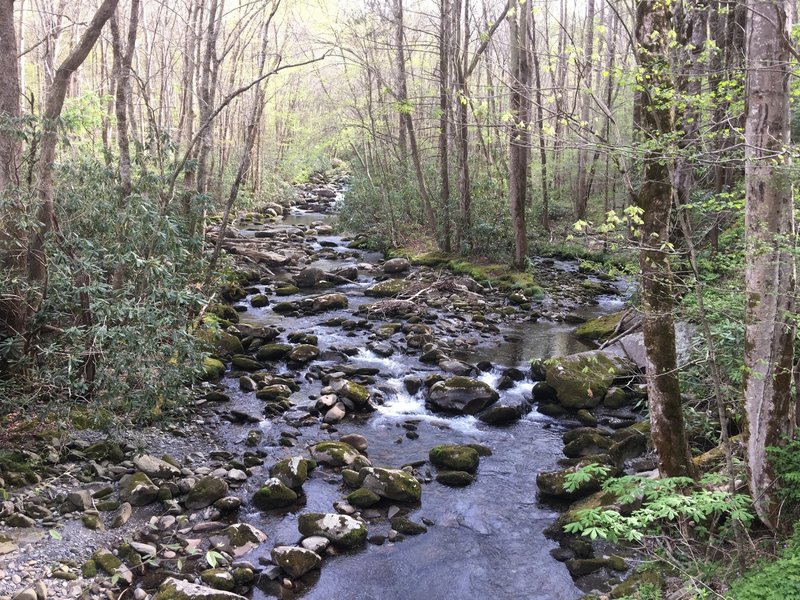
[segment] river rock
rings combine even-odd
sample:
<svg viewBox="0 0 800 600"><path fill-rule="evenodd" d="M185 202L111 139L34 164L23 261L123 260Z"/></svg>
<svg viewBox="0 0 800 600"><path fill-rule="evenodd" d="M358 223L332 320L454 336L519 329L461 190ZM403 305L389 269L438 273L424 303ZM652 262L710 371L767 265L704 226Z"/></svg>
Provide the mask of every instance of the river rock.
<svg viewBox="0 0 800 600"><path fill-rule="evenodd" d="M344 294L338 293L333 293L331 294L327 294L314 298L312 302L312 310L316 313L347 308L348 304L347 298Z"/></svg>
<svg viewBox="0 0 800 600"><path fill-rule="evenodd" d="M392 529L393 529L399 533L406 535L417 535L428 532L428 529L424 525L416 523L405 517L395 517L390 520Z"/></svg>
<svg viewBox="0 0 800 600"><path fill-rule="evenodd" d="M530 411L530 404L524 401L513 405L507 404L500 404L492 406L481 413L478 418L483 422L493 425L500 425L510 423L519 420L525 414Z"/></svg>
<svg viewBox="0 0 800 600"><path fill-rule="evenodd" d="M270 476L277 479L286 486L291 489L296 491L301 489L308 476L309 466L310 461L301 457L291 457L280 461L274 464L270 469Z"/></svg>
<svg viewBox="0 0 800 600"><path fill-rule="evenodd" d="M346 496L346 501L353 506L357 508L368 508L380 502L381 497L369 489L362 487L355 490Z"/></svg>
<svg viewBox="0 0 800 600"><path fill-rule="evenodd" d="M357 407L361 407L367 404L370 394L368 389L361 385L351 381L343 379L332 380L330 384L331 389L339 396L351 400Z"/></svg>
<svg viewBox="0 0 800 600"><path fill-rule="evenodd" d="M479 462L479 457L478 453L474 448L464 445L441 445L435 447L430 450L429 455L430 460L436 467L447 470L473 472L477 469Z"/></svg>
<svg viewBox="0 0 800 600"><path fill-rule="evenodd" d="M499 399L499 394L487 384L479 380L456 376L444 381L440 381L434 384L428 392L428 401L434 409L461 414L475 415Z"/></svg>
<svg viewBox="0 0 800 600"><path fill-rule="evenodd" d="M380 497L402 502L419 502L421 495L421 487L419 481L410 474L403 470L395 469L366 467L358 473L363 478L362 487L368 489Z"/></svg>
<svg viewBox="0 0 800 600"><path fill-rule="evenodd" d="M290 506L299 499L297 493L293 490L285 485L281 480L273 477L265 482L253 496L253 503L255 507L261 510L268 510Z"/></svg>
<svg viewBox="0 0 800 600"><path fill-rule="evenodd" d="M123 476L120 482L119 495L121 501L127 502L133 506L143 506L154 502L157 498L159 489L150 479L147 475L141 472L136 473Z"/></svg>
<svg viewBox="0 0 800 600"><path fill-rule="evenodd" d="M263 364L246 355L241 355L237 354L232 356L231 360L234 367L240 369L247 371L257 371L264 368Z"/></svg>
<svg viewBox="0 0 800 600"><path fill-rule="evenodd" d="M259 400L268 401L275 401L283 398L287 398L292 395L292 390L287 385L281 384L272 384L274 385L269 385L262 388L256 392L256 396Z"/></svg>
<svg viewBox="0 0 800 600"><path fill-rule="evenodd" d="M368 442L367 438L362 435L353 433L351 434L347 434L340 437L340 439L338 440L351 446L360 452L365 452L368 448Z"/></svg>
<svg viewBox="0 0 800 600"><path fill-rule="evenodd" d="M553 359L545 363L546 381L555 391L559 403L566 408L573 410L596 407L617 377L634 374L635 366L626 359L595 350Z"/></svg>
<svg viewBox="0 0 800 600"><path fill-rule="evenodd" d="M236 523L224 529L218 534L211 537L210 540L213 546L237 557L242 556L257 547L267 539L267 535L258 529L246 523Z"/></svg>
<svg viewBox="0 0 800 600"><path fill-rule="evenodd" d="M219 568L213 568L202 571L200 574L202 581L211 587L215 589L226 591L233 591L236 585L233 575L225 569Z"/></svg>
<svg viewBox="0 0 800 600"><path fill-rule="evenodd" d="M228 491L228 484L223 478L214 476L205 476L198 480L189 491L184 502L186 508L193 510L204 508L211 505L219 499L227 495Z"/></svg>
<svg viewBox="0 0 800 600"><path fill-rule="evenodd" d="M591 475L579 484L575 490L569 491L565 488L567 475L574 473L584 466L595 463L591 460L580 461L577 465L559 470L538 472L536 479L537 487L543 495L565 500L574 500L582 498L600 490L603 481L615 473L610 469L608 474L604 475L597 473Z"/></svg>
<svg viewBox="0 0 800 600"><path fill-rule="evenodd" d="M383 265L383 269L385 273L389 274L402 273L407 271L410 269L411 265L410 261L404 258L393 258L386 261Z"/></svg>
<svg viewBox="0 0 800 600"><path fill-rule="evenodd" d="M319 357L321 352L317 346L306 344L300 344L302 345L295 346L288 355L288 359L293 362L304 364L309 362Z"/></svg>
<svg viewBox="0 0 800 600"><path fill-rule="evenodd" d="M171 577L168 577L161 585L153 600L247 600L244 596L192 583Z"/></svg>
<svg viewBox="0 0 800 600"><path fill-rule="evenodd" d="M180 469L165 461L150 455L144 455L136 456L133 460L135 467L140 471L144 473L150 478L169 479L182 475Z"/></svg>
<svg viewBox="0 0 800 600"><path fill-rule="evenodd" d="M452 487L464 487L471 484L475 479L474 475L465 471L444 470L437 472L436 481L444 485Z"/></svg>
<svg viewBox="0 0 800 600"><path fill-rule="evenodd" d="M274 562L282 568L290 577L295 578L301 577L311 570L319 567L322 561L321 557L313 551L305 548L293 546L277 546L271 552L271 556Z"/></svg>
<svg viewBox="0 0 800 600"><path fill-rule="evenodd" d="M311 455L318 463L328 465L334 467L350 466L355 460L361 456L356 449L346 443L333 441L325 441L315 444L309 451Z"/></svg>
<svg viewBox="0 0 800 600"><path fill-rule="evenodd" d="M116 510L112 517L110 526L112 529L121 527L128 522L132 514L132 505L128 502L123 502Z"/></svg>
<svg viewBox="0 0 800 600"><path fill-rule="evenodd" d="M344 548L352 548L362 545L366 540L368 532L367 526L362 522L346 515L317 513L306 513L300 515L298 521L298 529L303 536L321 536L327 538L335 545Z"/></svg>
<svg viewBox="0 0 800 600"><path fill-rule="evenodd" d="M382 298L392 297L406 292L410 286L410 282L402 279L387 279L387 280L377 283L368 288L364 291L365 295Z"/></svg>
<svg viewBox="0 0 800 600"><path fill-rule="evenodd" d="M583 430L578 434L565 437L566 444L562 450L567 457L576 458L607 453L615 442L598 430L593 428L580 428Z"/></svg>
<svg viewBox="0 0 800 600"><path fill-rule="evenodd" d="M314 267L308 267L299 272L294 278L295 285L300 288L312 288L325 279L325 272L321 269Z"/></svg>
<svg viewBox="0 0 800 600"><path fill-rule="evenodd" d="M260 361L269 361L281 359L287 355L292 351L293 347L292 345L277 343L271 343L260 346L256 353L256 358Z"/></svg>

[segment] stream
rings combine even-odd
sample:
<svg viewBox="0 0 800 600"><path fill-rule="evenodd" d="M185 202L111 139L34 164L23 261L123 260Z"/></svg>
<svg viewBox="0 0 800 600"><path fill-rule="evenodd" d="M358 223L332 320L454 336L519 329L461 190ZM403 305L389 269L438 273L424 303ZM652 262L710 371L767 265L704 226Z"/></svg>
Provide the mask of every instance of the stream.
<svg viewBox="0 0 800 600"><path fill-rule="evenodd" d="M217 435L240 447L249 428L258 427L263 433L266 465L286 457L303 454L306 445L356 432L369 440L367 455L374 465L395 467L427 459L429 449L440 444L480 443L491 448L493 455L482 458L475 482L465 488L452 488L433 481L422 484L422 501L405 515L417 522L433 522L426 533L327 557L322 567L303 577L302 584L292 591L264 577L253 591L253 598L446 600L481 598L570 600L582 596L564 565L549 554L557 546L543 534L558 514L555 508L537 502L536 472L558 468L566 422L532 411L510 426L491 426L471 416L446 416L426 409L423 389L412 396L406 389L404 379L442 373L438 368L398 351L387 359L366 348L373 335L372 329L330 326L332 318L352 319L357 308L375 301L363 292L382 271L359 268L359 280L324 291L346 294L349 308L313 315L289 316L272 311L275 301L294 301L322 293L318 290L306 290L274 300L264 308L253 308L247 299L238 304L242 324L281 327L281 342L287 333L299 331L317 334L321 357L303 370L291 374L302 386L289 398L296 406L278 419L268 418L249 426L222 421ZM488 360L492 367L477 377L496 388L504 368L517 367L529 374L528 360L579 352L589 348L573 336L574 325L543 320L501 323L499 334L482 334L478 343L456 348L452 357L474 364ZM313 405L323 385L310 371L341 362L344 353L348 367L365 369L362 373L376 373L370 390L383 396L374 413L350 415L325 432L318 425L302 426L301 418ZM316 468L304 485L305 504L290 509L260 512L246 502L238 518L269 534L268 546L298 543L297 518L302 511L327 512L349 492L330 468ZM337 235L317 235L312 244L323 256L309 265L328 271L345 266L380 263L381 254L349 249L346 241ZM231 401L227 408L253 414L263 410L263 401L256 400L251 392L241 392L236 377L223 381ZM275 227L293 228L332 223L333 215L294 211ZM580 307L580 314L588 319L618 310L623 304L618 296L605 296L594 306ZM500 392L501 400L530 399L533 382L529 376ZM370 520L370 536L388 533L391 526L385 517ZM457 328L462 325L456 315L439 313L436 318ZM263 481L255 476L246 485L243 496L251 496ZM294 449L277 444L287 431L298 440ZM577 264L560 260L550 268L575 269ZM273 268L277 280L290 280L291 273ZM427 463L418 469L430 481L432 467ZM373 330L392 319L371 321Z"/></svg>

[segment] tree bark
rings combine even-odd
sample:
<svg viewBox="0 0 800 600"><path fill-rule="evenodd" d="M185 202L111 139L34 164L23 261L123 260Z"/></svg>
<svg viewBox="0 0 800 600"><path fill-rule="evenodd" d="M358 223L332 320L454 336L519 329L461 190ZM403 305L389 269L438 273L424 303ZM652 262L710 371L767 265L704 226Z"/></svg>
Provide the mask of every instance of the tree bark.
<svg viewBox="0 0 800 600"><path fill-rule="evenodd" d="M528 177L529 137L529 110L530 102L528 97L530 77L530 70L528 60L528 17L530 10L527 4L517 3L516 9L509 19L511 30L511 117L509 149L509 186L510 208L514 238L514 250L513 265L518 270L524 270L526 262L528 249L526 219L526 204Z"/></svg>
<svg viewBox="0 0 800 600"><path fill-rule="evenodd" d="M665 477L696 476L697 471L690 454L684 427L678 376L673 315L674 297L669 247L672 189L668 158L657 146L673 132L673 117L670 105L672 77L668 67L669 37L661 34L670 30L672 15L669 6L660 0L641 0L637 8L636 38L641 77L647 81L640 96L642 104L640 108L642 133L654 147L646 151L643 160L643 181L638 196L643 222L640 254L641 288L644 315L643 328L652 440L658 456L660 473Z"/></svg>
<svg viewBox="0 0 800 600"><path fill-rule="evenodd" d="M588 0L587 16L584 34L583 67L578 82L578 91L581 92L580 130L591 131L590 120L591 96L592 78L592 56L594 48L594 28L595 6L594 0ZM576 183L574 205L574 215L577 220L585 219L588 203L589 187L586 174L587 169L588 151L585 140L579 139L576 173Z"/></svg>
<svg viewBox="0 0 800 600"><path fill-rule="evenodd" d="M746 197L745 216L746 258L745 272L746 302L745 373L744 392L748 431L748 462L751 491L757 513L766 526L778 526L779 507L776 495L776 474L766 454L767 447L782 445L795 426L795 409L791 389L795 328L793 320L795 284L793 195L790 175L789 126L789 88L791 56L789 45L791 27L786 4L779 0L748 0L747 5L747 78L745 144L745 177Z"/></svg>
<svg viewBox="0 0 800 600"><path fill-rule="evenodd" d="M47 264L44 248L45 237L55 228L53 177L53 168L57 143L57 124L73 73L83 64L98 38L104 25L114 13L119 0L104 0L94 15L88 27L79 41L56 71L46 100L43 121L38 187L39 208L37 216L39 223L33 230L28 249L28 275L31 282L46 288L47 274Z"/></svg>
<svg viewBox="0 0 800 600"><path fill-rule="evenodd" d="M448 132L449 127L448 114L448 91L449 79L448 68L450 49L450 0L440 0L439 63L439 149L440 183L440 208L443 214L443 231L440 246L443 251L451 252L451 225L450 202L449 161Z"/></svg>

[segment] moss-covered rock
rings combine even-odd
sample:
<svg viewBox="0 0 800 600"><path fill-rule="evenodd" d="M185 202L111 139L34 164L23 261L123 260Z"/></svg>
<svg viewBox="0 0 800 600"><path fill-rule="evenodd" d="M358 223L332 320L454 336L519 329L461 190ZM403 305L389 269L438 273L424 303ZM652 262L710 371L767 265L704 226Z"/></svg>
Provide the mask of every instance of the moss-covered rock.
<svg viewBox="0 0 800 600"><path fill-rule="evenodd" d="M301 489L308 476L308 473L311 468L307 459L300 457L290 457L282 460L273 465L270 469L270 476L277 479L289 488L296 491Z"/></svg>
<svg viewBox="0 0 800 600"><path fill-rule="evenodd" d="M264 344L259 348L256 354L256 358L260 361L269 361L281 359L287 355L292 351L293 347L292 345L278 343Z"/></svg>
<svg viewBox="0 0 800 600"><path fill-rule="evenodd" d="M125 475L120 481L119 495L121 500L128 503L133 506L143 506L154 502L157 498L159 489L150 479L146 474L139 472L133 474Z"/></svg>
<svg viewBox="0 0 800 600"><path fill-rule="evenodd" d="M248 600L244 597L234 593L218 590L205 586L195 584L175 578L168 577L161 585L153 600Z"/></svg>
<svg viewBox="0 0 800 600"><path fill-rule="evenodd" d="M232 306L225 304L212 304L208 310L208 314L213 315L220 320L232 323L239 323L239 316L236 310Z"/></svg>
<svg viewBox="0 0 800 600"><path fill-rule="evenodd" d="M213 354L225 356L244 353L244 349L240 340L237 336L218 328L204 328L197 331L196 336L202 342L204 349Z"/></svg>
<svg viewBox="0 0 800 600"><path fill-rule="evenodd" d="M320 556L311 550L294 546L277 546L271 552L271 556L274 562L284 570L290 577L295 578L301 577L310 571L320 566L322 561Z"/></svg>
<svg viewBox="0 0 800 600"><path fill-rule="evenodd" d="M393 297L405 293L410 287L410 282L403 279L387 279L387 280L379 282L371 286L364 291L365 295L369 296L382 298Z"/></svg>
<svg viewBox="0 0 800 600"><path fill-rule="evenodd" d="M311 308L314 313L318 313L333 310L340 310L346 308L349 303L347 298L344 294L338 293L331 293L316 297L312 301Z"/></svg>
<svg viewBox="0 0 800 600"><path fill-rule="evenodd" d="M243 523L236 523L226 528L217 534L211 537L210 540L213 546L234 556L241 556L256 548L267 539L267 535L263 532L249 524Z"/></svg>
<svg viewBox="0 0 800 600"><path fill-rule="evenodd" d="M331 387L338 396L346 398L350 400L357 406L363 406L367 404L370 394L369 390L365 387L349 380L339 379L331 382Z"/></svg>
<svg viewBox="0 0 800 600"><path fill-rule="evenodd" d="M584 430L578 435L572 436L562 450L567 457L576 458L606 453L614 445L614 441L597 430L592 428L581 428Z"/></svg>
<svg viewBox="0 0 800 600"><path fill-rule="evenodd" d="M254 294L250 299L250 303L252 307L257 308L261 308L267 306L270 302L268 297L263 294Z"/></svg>
<svg viewBox="0 0 800 600"><path fill-rule="evenodd" d="M575 334L577 338L593 341L604 341L610 338L616 330L626 312L626 310L611 314L599 317L588 321L578 326L575 330Z"/></svg>
<svg viewBox="0 0 800 600"><path fill-rule="evenodd" d="M268 401L276 401L283 398L287 398L292 395L292 390L287 385L281 384L272 384L274 385L269 385L262 388L256 392L256 396L259 400Z"/></svg>
<svg viewBox="0 0 800 600"><path fill-rule="evenodd" d="M360 487L346 496L346 501L353 506L359 508L367 508L379 503L382 498L371 490L364 487Z"/></svg>
<svg viewBox="0 0 800 600"><path fill-rule="evenodd" d="M228 484L224 479L214 476L205 476L198 480L190 490L185 499L184 503L187 508L193 510L204 508L213 504L214 502L228 494Z"/></svg>
<svg viewBox="0 0 800 600"><path fill-rule="evenodd" d="M288 284L286 285L282 285L276 288L275 293L279 296L287 296L299 293L299 287L292 285Z"/></svg>
<svg viewBox="0 0 800 600"><path fill-rule="evenodd" d="M202 581L212 588L225 591L233 591L236 586L236 583L232 574L225 569L217 568L213 568L202 571L200 574Z"/></svg>
<svg viewBox="0 0 800 600"><path fill-rule="evenodd" d="M316 359L320 356L320 352L319 347L308 344L302 344L293 348L288 355L288 359L293 362L304 364Z"/></svg>
<svg viewBox="0 0 800 600"><path fill-rule="evenodd" d="M419 481L405 470L367 467L361 470L359 475L363 477L362 486L381 497L401 502L418 502L421 497L421 487Z"/></svg>
<svg viewBox="0 0 800 600"><path fill-rule="evenodd" d="M465 471L444 470L437 472L436 481L444 485L451 487L464 487L473 483L475 478L474 475Z"/></svg>
<svg viewBox="0 0 800 600"><path fill-rule="evenodd" d="M225 364L221 361L212 357L207 357L203 359L202 367L201 380L206 381L214 381L223 377L226 369Z"/></svg>
<svg viewBox="0 0 800 600"><path fill-rule="evenodd" d="M479 462L479 457L478 453L475 449L465 445L440 445L433 448L429 451L429 457L431 461L436 467L447 470L473 472L477 469Z"/></svg>
<svg viewBox="0 0 800 600"><path fill-rule="evenodd" d="M549 360L546 364L546 383L555 390L558 401L565 408L573 410L596 407L617 377L633 374L636 366L623 358L598 351L590 351Z"/></svg>
<svg viewBox="0 0 800 600"><path fill-rule="evenodd" d="M575 500L589 495L600 490L602 484L608 477L613 476L615 472L613 468L609 468L604 475L599 472L591 473L587 478L580 482L574 491L566 489L567 476L594 462L590 460L584 460L573 466L564 469L552 471L544 471L537 474L536 480L539 491L546 496L566 500Z"/></svg>
<svg viewBox="0 0 800 600"><path fill-rule="evenodd" d="M309 451L311 455L318 463L336 467L342 467L352 465L357 458L361 456L352 446L343 442L331 441L324 441L312 446Z"/></svg>
<svg viewBox="0 0 800 600"><path fill-rule="evenodd" d="M428 532L427 527L421 524L419 524L405 517L395 517L390 520L392 529L404 535L417 535Z"/></svg>
<svg viewBox="0 0 800 600"><path fill-rule="evenodd" d="M298 529L303 536L320 536L329 539L334 545L344 548L351 548L363 545L366 540L368 533L367 524L345 515L317 513L306 513L300 515L298 521Z"/></svg>
<svg viewBox="0 0 800 600"><path fill-rule="evenodd" d="M264 368L263 364L246 355L238 354L232 356L231 360L233 365L235 368L247 371L257 371Z"/></svg>
<svg viewBox="0 0 800 600"><path fill-rule="evenodd" d="M622 583L612 589L610 596L614 599L633 597L636 592L646 586L652 587L651 591L661 591L665 584L664 577L658 572L651 570L645 571L633 574ZM779 596L775 596L776 600Z"/></svg>
<svg viewBox="0 0 800 600"><path fill-rule="evenodd" d="M283 508L291 505L297 501L298 497L297 493L293 490L285 485L281 480L273 477L265 482L253 496L253 505L260 510L270 510L278 508Z"/></svg>

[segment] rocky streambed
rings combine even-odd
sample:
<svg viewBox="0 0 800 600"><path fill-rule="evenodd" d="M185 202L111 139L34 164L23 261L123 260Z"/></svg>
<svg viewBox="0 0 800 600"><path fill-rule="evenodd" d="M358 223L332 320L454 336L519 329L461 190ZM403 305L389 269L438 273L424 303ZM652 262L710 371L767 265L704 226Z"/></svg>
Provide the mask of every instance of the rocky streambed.
<svg viewBox="0 0 800 600"><path fill-rule="evenodd" d="M620 350L598 353L573 336L574 323L620 309L619 284L581 273L570 261L537 261L548 289L540 300L402 258L387 259L333 233L332 214L340 185L316 185L304 190L303 202L291 209L276 205L238 220L223 245L238 261L242 282L223 291L227 304L211 307L213 327L203 335L214 355L204 363L205 382L196 386L196 410L189 422L103 441L80 435L57 438L37 456L42 474L4 464L3 471L12 493L0 508L0 598L118 598L120 586L137 599L303 598L404 599L452 598L573 599L592 589L608 590L630 566L611 550L560 535L557 520L565 507L600 490L596 479L567 492L563 475L585 463L602 462L614 472L649 469L646 433L632 407L643 394L635 365Z"/></svg>

